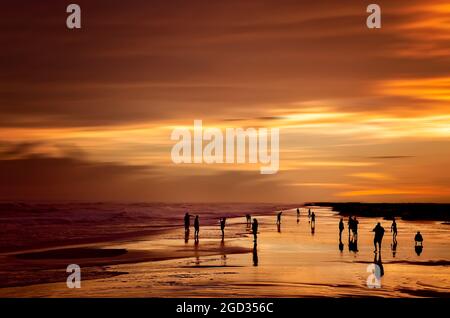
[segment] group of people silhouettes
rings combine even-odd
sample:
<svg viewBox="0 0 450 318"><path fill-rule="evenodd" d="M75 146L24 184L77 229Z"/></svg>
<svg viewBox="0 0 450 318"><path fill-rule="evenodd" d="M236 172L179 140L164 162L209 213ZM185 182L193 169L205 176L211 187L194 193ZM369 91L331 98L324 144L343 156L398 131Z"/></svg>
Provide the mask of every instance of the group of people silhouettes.
<svg viewBox="0 0 450 318"><path fill-rule="evenodd" d="M191 215L188 213L186 213L184 217L185 237L185 241L187 242L189 237L190 227L190 221ZM196 215L194 221L194 239L197 243L199 239L199 232L200 228L199 217L200 216Z"/></svg>
<svg viewBox="0 0 450 318"><path fill-rule="evenodd" d="M349 246L349 250L357 252L357 242L358 226L359 222L357 221L356 217L349 216L348 223ZM381 251L382 241L384 236L385 230L379 221L372 231L374 234L374 238L373 242L374 246L374 252L376 253ZM397 238L398 230L396 221L394 216L391 226L391 230L393 241L391 245L391 249L394 257L395 257L398 243ZM423 249L423 238L419 230L415 237L415 251L419 256ZM344 229L344 225L343 218L341 217L338 225L339 231L339 248L342 252L343 248L342 237L342 233Z"/></svg>
<svg viewBox="0 0 450 318"><path fill-rule="evenodd" d="M358 228L359 222L356 217L349 216L348 221L348 229L349 251L358 252L357 244L358 234ZM253 217L253 222L250 214L245 214L247 228L253 235L254 248L253 249L253 261L255 267L258 264L257 249L258 223L257 219ZM385 230L379 221L372 231L374 234L373 245L374 243L374 253L379 255L379 259L375 255L376 263L381 264L381 248ZM395 218L393 218L391 229L393 240L391 247L394 258L396 253L397 243L397 236L398 230ZM414 238L415 242L415 250L418 256L420 255L423 249L423 238L419 230ZM184 217L185 235L185 242L188 243L190 228L190 220L192 216L187 212ZM196 215L194 221L194 238L197 245L199 241L200 222L198 214ZM339 223L339 249L342 253L344 245L342 242L342 233L345 227L343 218L341 216ZM308 209L308 218L311 228L311 233L314 234L316 218L315 213ZM223 245L225 235L226 217L222 217L219 219L222 241ZM279 211L276 216L276 223L278 228L278 232L281 232L281 218L284 211ZM300 223L300 209L297 207L297 223Z"/></svg>
<svg viewBox="0 0 450 318"><path fill-rule="evenodd" d="M246 214L247 227L251 225L252 232L254 237L255 244L257 240L258 226L258 222L256 218L253 219L253 223L251 223L251 214ZM190 230L190 220L192 216L188 213L185 213L184 219L185 237L185 241L188 242ZM194 238L197 243L199 240L200 223L198 215L196 215L194 221ZM219 220L220 227L222 239L224 242L226 221L226 217L221 217ZM280 224L281 222L281 212L278 218Z"/></svg>

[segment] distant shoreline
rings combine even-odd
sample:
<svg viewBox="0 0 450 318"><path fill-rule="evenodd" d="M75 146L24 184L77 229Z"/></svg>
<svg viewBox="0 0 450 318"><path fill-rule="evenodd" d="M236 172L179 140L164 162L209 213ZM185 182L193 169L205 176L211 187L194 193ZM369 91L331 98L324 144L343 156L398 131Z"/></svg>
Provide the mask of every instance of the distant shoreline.
<svg viewBox="0 0 450 318"><path fill-rule="evenodd" d="M424 220L443 221L447 224L450 220L450 203L373 203L351 202L340 203L336 202L309 202L304 204L307 206L314 206L331 207L335 211L344 216L352 215L368 217L382 217L386 219L391 219L394 217L398 217L407 220Z"/></svg>

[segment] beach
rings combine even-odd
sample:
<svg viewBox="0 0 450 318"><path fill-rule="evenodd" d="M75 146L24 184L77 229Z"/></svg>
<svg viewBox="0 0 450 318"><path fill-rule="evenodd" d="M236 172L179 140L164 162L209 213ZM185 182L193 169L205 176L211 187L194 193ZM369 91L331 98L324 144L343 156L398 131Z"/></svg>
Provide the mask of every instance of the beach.
<svg viewBox="0 0 450 318"><path fill-rule="evenodd" d="M184 230L181 226L148 235L105 242L62 246L0 253L0 266L3 278L0 290L0 297L450 297L450 254L448 248L450 230L449 225L439 221L409 221L397 220L398 232L396 250L392 251L391 221L375 218L360 217L356 250L349 251L347 224L346 218L342 239L343 246L339 245L338 225L340 217L331 207L309 207L316 215L315 229L312 234L306 207L301 207L301 213L298 223L295 209L284 210L280 228L276 224L276 211L251 215L259 220L258 244L254 245L251 230L246 224L244 215L228 218L223 242L221 238L219 223L212 218L200 230L199 243L194 242L192 228L186 241ZM374 253L372 228L379 222L387 229L382 244L381 263L385 274L381 277L381 288L369 288L367 284L367 267L374 262ZM66 285L66 266L73 263L81 266L81 289L69 289ZM423 251L418 255L414 248L414 234L420 230L424 238Z"/></svg>

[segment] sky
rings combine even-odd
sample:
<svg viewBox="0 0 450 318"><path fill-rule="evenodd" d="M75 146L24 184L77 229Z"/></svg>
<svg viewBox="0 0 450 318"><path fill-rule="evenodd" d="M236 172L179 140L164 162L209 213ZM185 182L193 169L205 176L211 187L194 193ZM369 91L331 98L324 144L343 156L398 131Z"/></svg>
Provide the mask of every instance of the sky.
<svg viewBox="0 0 450 318"><path fill-rule="evenodd" d="M296 0L158 1L75 1L81 7L82 29L66 29L66 6L74 1L29 1L2 2L0 17L0 200L76 200L198 202L262 202L299 203L307 201L426 202L450 202L450 4L445 1L377 1L381 8L382 29L368 29L366 6L375 1L302 1ZM258 165L193 164L175 165L169 156L174 142L169 138L174 127L191 127L195 119L202 119L204 127L233 128L280 128L280 171L275 175L260 175Z"/></svg>

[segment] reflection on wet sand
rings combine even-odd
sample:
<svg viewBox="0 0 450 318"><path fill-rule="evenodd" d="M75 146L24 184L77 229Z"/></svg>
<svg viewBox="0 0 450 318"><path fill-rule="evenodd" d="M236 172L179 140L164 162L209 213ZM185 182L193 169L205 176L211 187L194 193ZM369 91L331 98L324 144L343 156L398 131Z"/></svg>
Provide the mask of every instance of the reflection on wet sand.
<svg viewBox="0 0 450 318"><path fill-rule="evenodd" d="M254 244L253 249L252 256L253 254L253 266L258 266L258 259L257 246L258 245Z"/></svg>
<svg viewBox="0 0 450 318"><path fill-rule="evenodd" d="M390 244L392 253L385 253L382 261L381 250L382 242L377 242L378 252L373 253L374 225L378 223L385 224L386 220L360 217L357 231L349 230L348 243L348 253L344 248L339 215L327 208L313 208L314 221L297 223L296 210L285 210L283 216L283 232L280 223L275 231L273 215L259 215L250 222L247 217L227 219L227 238L220 236L220 228L215 225L202 225L202 244L197 237L193 242L189 240L189 234L180 230L170 231L148 239L133 240L102 245L101 249L121 249L127 253L101 255L96 264L90 259L84 259L82 268L88 273L96 270L98 264L109 273L120 273L121 280L112 277L86 275L82 291L84 297L133 297L137 296L180 297L212 297L225 296L236 297L319 296L357 296L414 297L426 295L448 295L448 278L450 274L448 252L449 226L435 222L412 222L397 220L398 233ZM79 297L80 292L67 290L63 282L50 281L50 284L31 284L25 287L0 288L0 296L46 296ZM55 257L51 253L36 255L27 259L18 255L0 255L0 257L9 257L9 266L13 258L21 266L26 265L35 268L44 267L50 262L43 257ZM375 264L380 267L380 274L383 278L381 288L373 290L367 287L367 264ZM421 229L421 236L412 250L411 245L417 229ZM55 260L51 258L51 264L63 264L67 259ZM427 241L427 249L423 250L423 236ZM320 231L313 236L316 225L320 226ZM184 286L196 286L187 290ZM338 251L334 248L338 241ZM423 270L426 265L430 270Z"/></svg>

